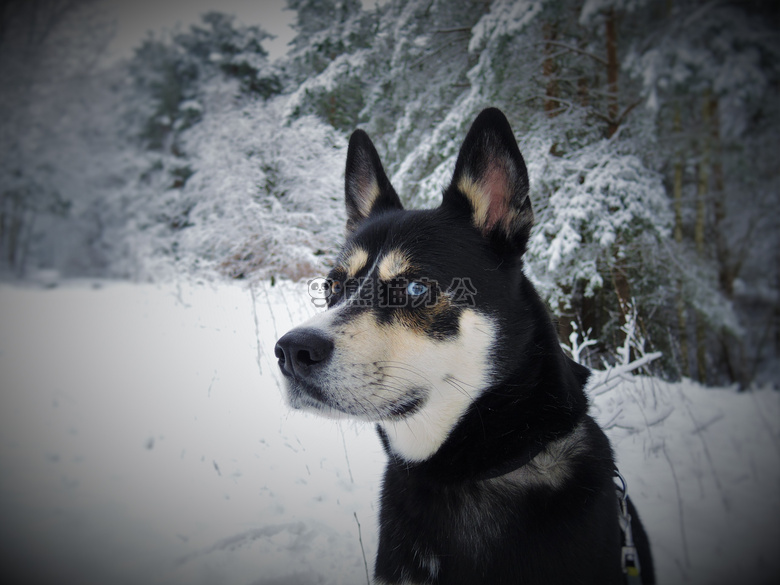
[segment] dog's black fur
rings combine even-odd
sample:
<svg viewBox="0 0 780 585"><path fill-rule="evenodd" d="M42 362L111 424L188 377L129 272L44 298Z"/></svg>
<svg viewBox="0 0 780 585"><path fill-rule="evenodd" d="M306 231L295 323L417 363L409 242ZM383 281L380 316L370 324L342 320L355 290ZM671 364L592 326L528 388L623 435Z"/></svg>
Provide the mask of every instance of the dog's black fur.
<svg viewBox="0 0 780 585"><path fill-rule="evenodd" d="M487 109L478 116L463 143L450 186L445 191L439 209L405 211L384 172L375 148L365 133L357 130L351 138L346 171L347 249L367 250L369 260L357 266L376 291L387 285L369 269L389 247L401 248L410 265L408 278L438 283L427 293L443 299L454 276L467 277L476 292L470 309L490 323L494 331L485 383L429 456L408 457L389 437L386 421L402 421L425 408L427 390L411 383L404 397L393 397L393 408L382 410L366 397L350 395L348 407L331 393L325 380L339 362L335 356L349 321L368 312L377 331L395 327L427 337L435 348L469 334L461 319L466 308L445 304L437 311L372 305L348 306L346 287L336 287L329 304L340 311L329 328L302 327L281 338L276 353L288 381L292 405L358 415L380 423L377 427L389 459L382 487L379 549L374 570L377 584L617 584L626 582L621 566L622 533L619 525L613 454L607 437L589 415L584 387L590 372L564 355L545 306L523 272L522 260L533 221L525 165L508 122L500 110ZM629 504L645 585L655 581L649 544L633 505ZM348 278L345 266L337 266L329 277L335 282Z"/></svg>

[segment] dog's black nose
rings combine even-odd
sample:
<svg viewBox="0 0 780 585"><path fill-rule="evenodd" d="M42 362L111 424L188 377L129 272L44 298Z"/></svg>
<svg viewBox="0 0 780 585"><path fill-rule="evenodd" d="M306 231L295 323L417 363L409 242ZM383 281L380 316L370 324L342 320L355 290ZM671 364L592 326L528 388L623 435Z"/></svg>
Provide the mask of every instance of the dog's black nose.
<svg viewBox="0 0 780 585"><path fill-rule="evenodd" d="M275 355L278 359L279 367L285 375L301 378L307 378L316 367L326 361L332 353L333 347L333 341L316 330L308 329L294 329L279 339L275 347Z"/></svg>

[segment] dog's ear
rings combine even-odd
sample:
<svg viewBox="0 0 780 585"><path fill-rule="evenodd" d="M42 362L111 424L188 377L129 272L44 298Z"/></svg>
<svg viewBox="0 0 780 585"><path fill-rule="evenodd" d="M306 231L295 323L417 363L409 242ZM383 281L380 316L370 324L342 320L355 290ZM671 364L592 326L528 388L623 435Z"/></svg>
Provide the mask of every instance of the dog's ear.
<svg viewBox="0 0 780 585"><path fill-rule="evenodd" d="M525 164L510 126L504 114L499 109L491 108L482 111L471 126L459 153L452 182L444 194L443 206L451 206L470 214L472 223L485 237L494 238L507 242L520 253L524 251L534 219L530 200L528 178Z"/></svg>
<svg viewBox="0 0 780 585"><path fill-rule="evenodd" d="M402 205L398 196L389 181L384 171L378 154L368 135L363 130L356 130L350 138L348 150L345 177L345 196L347 216L346 230L348 234L352 233L359 223L371 215L393 209L402 209Z"/></svg>

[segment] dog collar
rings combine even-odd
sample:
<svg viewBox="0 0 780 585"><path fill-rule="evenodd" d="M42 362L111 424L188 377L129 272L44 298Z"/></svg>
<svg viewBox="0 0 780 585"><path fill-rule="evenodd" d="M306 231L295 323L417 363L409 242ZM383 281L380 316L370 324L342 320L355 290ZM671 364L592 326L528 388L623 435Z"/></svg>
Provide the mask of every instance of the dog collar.
<svg viewBox="0 0 780 585"><path fill-rule="evenodd" d="M475 479L479 481L483 481L497 478L503 476L519 469L527 464L531 461L544 449L545 445L534 442L522 453L506 461L499 465L490 468L477 474Z"/></svg>

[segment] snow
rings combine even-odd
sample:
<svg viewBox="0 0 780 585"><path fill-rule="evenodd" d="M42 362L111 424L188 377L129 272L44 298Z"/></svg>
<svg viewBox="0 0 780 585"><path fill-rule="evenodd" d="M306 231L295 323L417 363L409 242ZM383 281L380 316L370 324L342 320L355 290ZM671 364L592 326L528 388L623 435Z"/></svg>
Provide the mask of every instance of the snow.
<svg viewBox="0 0 780 585"><path fill-rule="evenodd" d="M780 489L780 394L770 389L740 394L734 389L709 389L688 380L674 385L649 377L612 376L608 373L598 373L592 385L593 413L608 433L618 456L618 465L629 484L629 492L636 503L653 545L659 583L774 583L780 567L777 552L780 548Z"/></svg>
<svg viewBox="0 0 780 585"><path fill-rule="evenodd" d="M482 17L474 27L468 49L470 53L477 53L483 48L491 38L516 34L523 30L541 11L543 7L543 2L531 1L518 2L514 0L499 0L491 5L490 11Z"/></svg>
<svg viewBox="0 0 780 585"><path fill-rule="evenodd" d="M317 310L309 301L305 284L142 284L64 280L55 288L0 284L0 540L5 568L24 574L26 583L264 584L365 584L377 544L376 513L384 456L372 428L292 412L284 405L272 347L279 335ZM674 384L627 373L624 369L596 373L591 388L593 411L612 439L621 469L653 542L659 583L769 583L780 570L780 513L780 393L766 388L740 394L731 388L707 389L687 380Z"/></svg>

